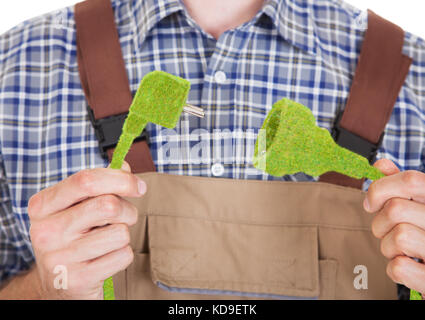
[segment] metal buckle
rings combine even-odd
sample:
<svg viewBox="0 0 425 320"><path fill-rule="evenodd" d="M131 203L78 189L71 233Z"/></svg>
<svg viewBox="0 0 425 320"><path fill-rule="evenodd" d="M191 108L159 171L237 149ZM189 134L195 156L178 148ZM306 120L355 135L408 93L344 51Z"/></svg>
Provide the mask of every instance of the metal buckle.
<svg viewBox="0 0 425 320"><path fill-rule="evenodd" d="M95 119L93 110L88 106L87 106L89 118L94 128L96 137L99 143L99 149L101 154L103 158L108 159L107 150L116 146L118 142L119 138L121 134L123 125L128 113L125 113L104 118L100 119ZM141 134L134 141L146 140L149 145L149 137L145 128Z"/></svg>
<svg viewBox="0 0 425 320"><path fill-rule="evenodd" d="M377 152L382 143L384 132L381 135L379 140L377 144L372 143L365 139L343 128L339 125L343 112L342 110L338 115L335 121L331 134L333 138L338 145L356 153L368 159L369 163L371 164L375 161Z"/></svg>

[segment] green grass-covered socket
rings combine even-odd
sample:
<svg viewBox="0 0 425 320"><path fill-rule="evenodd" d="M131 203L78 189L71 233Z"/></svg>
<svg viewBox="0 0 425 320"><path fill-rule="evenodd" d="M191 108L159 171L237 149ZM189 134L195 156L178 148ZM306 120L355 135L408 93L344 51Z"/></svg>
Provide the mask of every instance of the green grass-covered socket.
<svg viewBox="0 0 425 320"><path fill-rule="evenodd" d="M316 126L315 119L310 109L298 103L285 98L275 103L264 121L256 143L253 162L255 167L274 176L281 176L303 172L311 176L319 176L330 171L334 171L358 179L366 177L372 180L377 180L385 175L377 169L370 165L367 159L336 144L330 134L326 129Z"/></svg>
<svg viewBox="0 0 425 320"><path fill-rule="evenodd" d="M273 105L262 126L257 139L254 154L253 163L255 167L274 176L282 176L302 172L311 176L319 176L326 172L333 171L358 179L365 178L377 180L385 176L380 170L370 165L367 159L336 144L330 134L326 129L316 126L314 117L310 109L294 101L284 98ZM414 290L410 290L410 300L422 300L422 295Z"/></svg>

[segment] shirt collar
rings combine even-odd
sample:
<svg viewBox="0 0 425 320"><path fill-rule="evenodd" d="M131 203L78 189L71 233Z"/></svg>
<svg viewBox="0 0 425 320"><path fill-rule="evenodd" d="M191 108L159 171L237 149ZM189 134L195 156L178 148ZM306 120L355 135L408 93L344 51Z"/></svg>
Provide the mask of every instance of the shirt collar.
<svg viewBox="0 0 425 320"><path fill-rule="evenodd" d="M264 13L269 16L280 35L288 42L292 45L311 54L317 54L318 47L315 26L314 22L312 18L314 16L311 5L309 5L308 0L268 0L263 8Z"/></svg>
<svg viewBox="0 0 425 320"><path fill-rule="evenodd" d="M307 0L266 0L261 12L269 16L280 35L287 41L294 46L309 53L316 54L318 49L311 9ZM139 48L150 30L163 19L176 12L186 10L180 0L132 0L130 3L130 9L134 22L135 33L134 38Z"/></svg>
<svg viewBox="0 0 425 320"><path fill-rule="evenodd" d="M143 42L151 29L163 19L167 17L176 12L184 10L183 4L178 0L131 0L130 3L130 10L134 19L135 35L135 39L137 43L137 47L140 48Z"/></svg>

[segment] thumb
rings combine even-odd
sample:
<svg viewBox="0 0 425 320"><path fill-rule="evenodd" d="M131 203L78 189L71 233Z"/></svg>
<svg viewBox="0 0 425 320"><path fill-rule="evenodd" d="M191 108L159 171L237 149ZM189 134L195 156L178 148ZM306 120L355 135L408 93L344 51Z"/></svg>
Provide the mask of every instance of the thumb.
<svg viewBox="0 0 425 320"><path fill-rule="evenodd" d="M129 164L125 161L123 161L123 166L122 164L121 170L128 171L126 172L131 172L131 168Z"/></svg>
<svg viewBox="0 0 425 320"><path fill-rule="evenodd" d="M398 168L391 160L387 159L381 159L377 161L376 161L373 166L377 168L383 173L387 176L395 174L399 172L400 172Z"/></svg>
<svg viewBox="0 0 425 320"><path fill-rule="evenodd" d="M124 160L121 168L121 170L123 170L127 172L131 172L131 168L129 164L125 161ZM110 164L109 164L107 168L110 168Z"/></svg>

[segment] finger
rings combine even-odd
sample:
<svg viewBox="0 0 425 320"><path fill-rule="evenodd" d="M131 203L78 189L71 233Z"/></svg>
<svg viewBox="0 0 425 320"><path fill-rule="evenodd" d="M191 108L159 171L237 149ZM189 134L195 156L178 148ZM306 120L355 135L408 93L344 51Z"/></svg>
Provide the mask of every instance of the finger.
<svg viewBox="0 0 425 320"><path fill-rule="evenodd" d="M388 159L380 159L374 163L374 166L387 176L389 176L397 173L400 172L396 165L390 160ZM368 202L368 198L366 196L363 203L363 205L366 211L370 211L368 209L370 206Z"/></svg>
<svg viewBox="0 0 425 320"><path fill-rule="evenodd" d="M112 276L118 272L128 267L132 262L134 258L134 253L130 246L125 247L107 254L103 256L91 261L84 265L84 271L91 275L92 279L95 281L103 281Z"/></svg>
<svg viewBox="0 0 425 320"><path fill-rule="evenodd" d="M53 186L43 190L32 197L29 202L28 211L31 219L40 219L65 209L85 199L105 194L115 194L124 197L138 197L142 195L146 192L146 186L145 182L129 172L118 170L103 168L89 169L81 171L75 174Z"/></svg>
<svg viewBox="0 0 425 320"><path fill-rule="evenodd" d="M385 203L383 209L379 211L372 221L372 232L377 238L381 238L393 229L397 224L406 223L414 225L424 230L425 230L425 205L414 201L398 198L392 198Z"/></svg>
<svg viewBox="0 0 425 320"><path fill-rule="evenodd" d="M409 257L414 257L424 259L425 257L425 231L413 225L409 224L399 224L393 229L385 236L383 238L381 242L381 251L384 256L389 259L395 258L396 256L405 255Z"/></svg>
<svg viewBox="0 0 425 320"><path fill-rule="evenodd" d="M109 224L125 224L129 226L134 225L137 221L138 215L138 211L136 207L128 201L114 195L102 195L97 197L88 199L63 211L57 215L53 216L54 223L64 225L64 231L68 235L70 240L73 240L80 237L82 234L95 227L100 227Z"/></svg>
<svg viewBox="0 0 425 320"><path fill-rule="evenodd" d="M98 197L88 199L57 214L31 224L30 234L33 245L39 251L53 251L68 247L74 241L82 238L94 228L109 225L124 224L128 226L132 226L137 222L138 216L138 211L136 207L128 201L113 195L103 195Z"/></svg>
<svg viewBox="0 0 425 320"><path fill-rule="evenodd" d="M128 245L126 247L116 250L94 260L87 262L71 264L65 267L69 268L68 275L68 289L70 292L74 292L80 295L91 291L95 294L97 290L102 288L104 280L118 272L125 269L133 260L133 251Z"/></svg>
<svg viewBox="0 0 425 320"><path fill-rule="evenodd" d="M125 161L123 161L123 164L121 170L125 170L124 171L132 173L131 172L131 168L129 164Z"/></svg>
<svg viewBox="0 0 425 320"><path fill-rule="evenodd" d="M83 237L71 243L71 245L63 251L64 260L68 263L75 263L87 261L95 259L122 248L126 247L130 241L129 231L127 225L123 224L113 224L115 225L110 225L100 228L95 229L88 233Z"/></svg>
<svg viewBox="0 0 425 320"><path fill-rule="evenodd" d="M425 292L425 265L405 256L398 256L389 262L387 266L387 273L390 278L396 283L403 284L407 287L422 293Z"/></svg>
<svg viewBox="0 0 425 320"><path fill-rule="evenodd" d="M425 204L425 174L419 171L408 170L408 171L400 172L380 179L372 183L370 186L365 199L364 206L365 210L369 212L376 212L382 209L385 202L392 198L412 199Z"/></svg>
<svg viewBox="0 0 425 320"><path fill-rule="evenodd" d="M395 174L401 171L398 168L391 160L387 159L380 159L374 163L374 166L387 176Z"/></svg>

